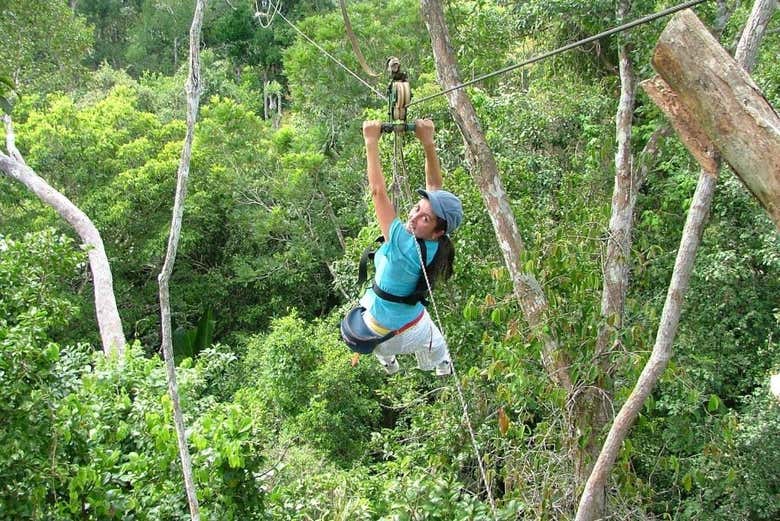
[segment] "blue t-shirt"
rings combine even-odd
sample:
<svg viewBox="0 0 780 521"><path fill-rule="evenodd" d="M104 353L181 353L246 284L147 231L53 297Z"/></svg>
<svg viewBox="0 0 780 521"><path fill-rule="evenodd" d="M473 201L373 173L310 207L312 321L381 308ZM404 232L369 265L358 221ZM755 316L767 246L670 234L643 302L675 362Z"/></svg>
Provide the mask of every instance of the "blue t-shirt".
<svg viewBox="0 0 780 521"><path fill-rule="evenodd" d="M374 263L376 272L375 281L381 289L394 295L403 296L411 294L415 289L422 271L415 237L408 231L398 218L394 218L389 229L389 236L375 254ZM369 288L366 293L369 304L367 309L380 325L388 329L398 329L418 316L423 311L423 305L419 302L414 305L392 302L380 298ZM431 262L438 248L438 241L426 241L426 265Z"/></svg>

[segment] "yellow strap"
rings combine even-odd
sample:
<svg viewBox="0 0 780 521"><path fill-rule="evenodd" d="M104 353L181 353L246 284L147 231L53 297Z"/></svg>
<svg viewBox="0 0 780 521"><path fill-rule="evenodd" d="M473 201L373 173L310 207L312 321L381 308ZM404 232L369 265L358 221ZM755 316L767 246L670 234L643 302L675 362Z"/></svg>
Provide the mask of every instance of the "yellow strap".
<svg viewBox="0 0 780 521"><path fill-rule="evenodd" d="M380 335L384 335L390 332L392 330L382 327L368 312L364 312L363 317L364 321L369 328L374 332Z"/></svg>

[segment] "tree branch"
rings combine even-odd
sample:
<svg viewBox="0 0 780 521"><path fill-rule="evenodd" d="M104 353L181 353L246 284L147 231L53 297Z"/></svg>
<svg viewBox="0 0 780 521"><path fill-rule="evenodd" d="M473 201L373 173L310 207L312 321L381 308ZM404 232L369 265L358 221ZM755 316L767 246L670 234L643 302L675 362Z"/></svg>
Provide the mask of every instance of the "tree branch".
<svg viewBox="0 0 780 521"><path fill-rule="evenodd" d="M126 343L122 325L116 303L110 266L100 233L86 214L61 193L52 187L26 164L21 154L15 145L15 137L11 117L5 114L2 119L5 125L6 143L10 156L0 152L0 170L13 179L23 184L43 202L52 208L71 225L81 239L88 252L89 264L93 279L94 294L96 317L105 355L112 353L122 354Z"/></svg>
<svg viewBox="0 0 780 521"><path fill-rule="evenodd" d="M189 74L185 87L187 98L187 128L177 174L177 182L171 227L165 260L161 272L158 276L162 333L162 349L166 365L169 394L172 400L174 420L186 492L192 521L200 521L199 509L186 433L179 398L172 344L171 317L169 298L169 283L176 257L181 230L188 181L193 140L201 91L200 68L200 36L206 0L197 0L189 37L190 41Z"/></svg>

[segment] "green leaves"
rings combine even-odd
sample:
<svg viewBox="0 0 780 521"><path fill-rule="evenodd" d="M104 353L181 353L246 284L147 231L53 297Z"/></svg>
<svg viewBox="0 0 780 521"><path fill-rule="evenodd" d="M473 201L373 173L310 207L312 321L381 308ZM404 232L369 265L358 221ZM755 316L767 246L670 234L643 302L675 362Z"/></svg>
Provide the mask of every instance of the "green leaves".
<svg viewBox="0 0 780 521"><path fill-rule="evenodd" d="M33 90L37 92L50 92L74 86L79 75L84 72L81 62L82 57L86 55L92 44L92 35L85 21L71 10L69 6L56 0L31 0L27 2L7 2L3 4L0 20L0 48L5 49L0 58L0 71L13 72L19 90L26 93Z"/></svg>
<svg viewBox="0 0 780 521"><path fill-rule="evenodd" d="M3 506L2 515L13 518L33 516L33 512L40 512L50 482L57 482L59 474L65 467L57 457L56 447L60 436L58 412L62 398L69 393L82 372L88 346L64 348L53 341L67 325L75 310L73 294L68 283L75 279L78 265L84 261L85 255L75 247L74 242L49 230L37 233L30 233L21 238L0 236L0 415L4 419L0 428L0 473L3 477L3 485L0 489L0 502Z"/></svg>
<svg viewBox="0 0 780 521"><path fill-rule="evenodd" d="M10 77L0 74L0 107L5 114L10 114L13 106L13 96L15 93L15 86Z"/></svg>
<svg viewBox="0 0 780 521"><path fill-rule="evenodd" d="M206 348L211 346L216 322L211 307L207 307L198 322L196 328L187 330L173 326L173 344L174 356L178 361L186 357L193 358L200 352Z"/></svg>

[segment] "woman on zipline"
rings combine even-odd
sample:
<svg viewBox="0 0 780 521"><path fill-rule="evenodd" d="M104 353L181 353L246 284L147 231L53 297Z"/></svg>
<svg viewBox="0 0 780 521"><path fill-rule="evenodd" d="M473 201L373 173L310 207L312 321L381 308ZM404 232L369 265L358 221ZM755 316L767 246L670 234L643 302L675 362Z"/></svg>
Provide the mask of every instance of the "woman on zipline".
<svg viewBox="0 0 780 521"><path fill-rule="evenodd" d="M411 210L406 224L401 222L388 195L379 158L378 144L381 133L381 123L377 121L364 121L363 130L367 160L367 178L379 226L385 241L375 254L374 261L376 272L373 287L367 290L360 301L363 321L369 330L379 336L395 331L403 331L375 346L373 352L388 374L397 373L400 367L395 355L411 353L416 355L418 369L429 371L435 369L437 375L449 375L452 371L449 351L443 335L421 302L399 302L397 297L406 297L429 286L424 281L420 257L425 253L428 278L431 285L436 278L447 279L453 274L454 248L448 236L462 223L463 215L461 201L454 194L441 189L443 182L434 141L434 123L429 120L416 120L414 132L424 148L426 188L417 191L422 197Z"/></svg>

